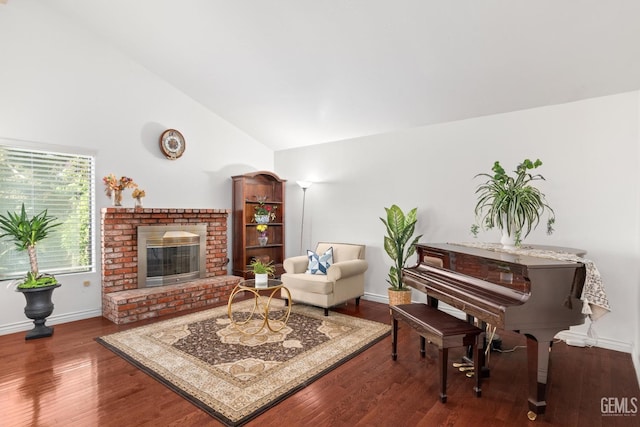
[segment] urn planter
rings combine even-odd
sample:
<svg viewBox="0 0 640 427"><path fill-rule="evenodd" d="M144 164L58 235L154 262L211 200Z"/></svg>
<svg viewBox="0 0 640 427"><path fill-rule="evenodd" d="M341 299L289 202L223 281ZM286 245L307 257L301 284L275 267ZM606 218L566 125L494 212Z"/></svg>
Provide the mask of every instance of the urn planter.
<svg viewBox="0 0 640 427"><path fill-rule="evenodd" d="M45 325L46 318L52 314L54 307L52 300L52 294L55 288L62 286L59 283L51 286L36 288L17 288L17 291L24 294L26 301L24 312L28 318L33 320L34 328L26 333L25 339L27 340L53 336L53 327Z"/></svg>
<svg viewBox="0 0 640 427"><path fill-rule="evenodd" d="M0 238L9 237L16 245L19 251L26 250L29 256L30 270L16 289L25 295L27 302L24 312L28 318L33 319L35 328L27 333L26 339L31 339L51 336L54 328L45 326L46 319L53 311L53 304L51 300L52 293L55 288L61 286L53 275L39 272L37 258L36 244L46 238L51 231L63 223L55 222L56 218L49 215L46 209L38 214L29 216L23 202L19 213L8 212L0 215Z"/></svg>

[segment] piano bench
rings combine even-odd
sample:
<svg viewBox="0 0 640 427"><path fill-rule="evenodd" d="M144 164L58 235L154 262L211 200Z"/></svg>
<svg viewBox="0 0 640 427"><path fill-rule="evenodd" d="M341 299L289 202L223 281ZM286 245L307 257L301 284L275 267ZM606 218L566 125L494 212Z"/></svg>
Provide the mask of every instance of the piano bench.
<svg viewBox="0 0 640 427"><path fill-rule="evenodd" d="M421 338L421 355L425 356L424 347L425 339L438 347L438 362L440 369L440 401L445 404L447 399L446 391L448 356L448 349L453 347L472 346L473 350L475 386L474 390L477 397L481 397L481 376L479 362L481 349L479 345L479 337L483 331L472 324L445 313L430 305L418 303L390 306L392 317L392 359L397 360L397 343L398 321L402 320L417 331Z"/></svg>

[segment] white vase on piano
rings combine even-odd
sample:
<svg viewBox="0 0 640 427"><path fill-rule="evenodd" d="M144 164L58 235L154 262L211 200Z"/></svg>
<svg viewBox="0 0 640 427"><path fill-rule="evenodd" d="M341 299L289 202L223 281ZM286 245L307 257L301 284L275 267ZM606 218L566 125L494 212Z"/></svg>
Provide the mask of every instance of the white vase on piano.
<svg viewBox="0 0 640 427"><path fill-rule="evenodd" d="M517 247L516 243L515 232L514 235L509 234L509 233L506 228L502 230L501 229L502 235L500 242L505 249L514 249Z"/></svg>

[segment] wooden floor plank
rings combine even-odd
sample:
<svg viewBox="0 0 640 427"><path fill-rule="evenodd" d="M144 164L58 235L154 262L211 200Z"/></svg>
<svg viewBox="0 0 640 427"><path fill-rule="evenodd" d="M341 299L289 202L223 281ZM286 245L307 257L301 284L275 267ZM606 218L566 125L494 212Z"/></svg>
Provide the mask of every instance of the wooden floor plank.
<svg viewBox="0 0 640 427"><path fill-rule="evenodd" d="M527 425L526 353L524 349L490 355L491 376L483 381L481 399L472 393L473 381L449 365L448 400L446 404L440 403L438 393L437 353L429 346L426 359L419 356L419 338L411 328L400 326L398 343L398 361L392 361L390 338L385 339L259 416L247 425L252 426L278 425L283 426L464 426L477 425L501 427ZM201 410L96 342L96 337L148 323L156 320L118 326L101 317L56 326L53 337L29 341L24 341L24 333L0 336L0 426L7 426L212 426L221 425ZM574 348L559 342L554 344L551 358L547 413L531 425L540 426L640 426L640 413L633 416L602 416L600 403L602 398L640 398L640 394L630 355L599 348ZM389 323L389 306L362 300L360 306L349 304L339 307L336 311ZM500 331L504 349L525 345L524 337L512 332ZM451 349L450 361L462 357L462 349Z"/></svg>

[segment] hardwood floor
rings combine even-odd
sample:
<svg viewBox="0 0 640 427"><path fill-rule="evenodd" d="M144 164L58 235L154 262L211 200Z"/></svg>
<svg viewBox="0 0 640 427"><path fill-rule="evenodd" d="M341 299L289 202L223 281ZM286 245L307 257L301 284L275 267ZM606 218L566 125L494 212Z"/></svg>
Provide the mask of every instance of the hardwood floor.
<svg viewBox="0 0 640 427"><path fill-rule="evenodd" d="M429 345L427 359L420 359L418 336L408 326L400 325L397 362L392 361L390 338L385 339L259 416L247 425L254 426L495 426L521 426L527 424L526 352L522 348L503 353L491 352L490 359L491 376L483 381L482 398L476 398L472 390L474 382L450 366L447 404L440 403L438 395L437 351ZM118 326L103 318L95 318L55 326L54 337L25 342L23 333L0 336L0 426L215 426L222 425L178 395L94 341L96 337L144 324ZM623 416L604 416L601 407L601 399L616 398L619 403L634 397L640 410L640 392L629 354L596 348L574 348L559 342L553 346L546 414L537 418L534 426L640 426L640 413ZM350 303L336 311L389 323L389 306L362 300L359 308ZM499 331L505 350L525 344L524 338L516 333ZM450 349L450 360L460 359L463 349Z"/></svg>

